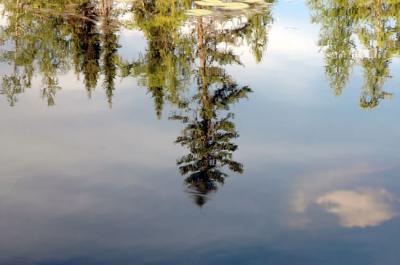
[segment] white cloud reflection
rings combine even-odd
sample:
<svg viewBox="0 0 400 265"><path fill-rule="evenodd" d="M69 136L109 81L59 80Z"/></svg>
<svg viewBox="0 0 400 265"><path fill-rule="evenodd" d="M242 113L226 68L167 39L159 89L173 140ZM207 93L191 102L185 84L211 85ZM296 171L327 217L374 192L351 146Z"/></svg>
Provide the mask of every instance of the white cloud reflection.
<svg viewBox="0 0 400 265"><path fill-rule="evenodd" d="M367 189L362 191L342 190L334 191L321 196L315 202L320 205L328 212L337 216L340 220L341 227L349 228L353 228L357 227L361 228L377 226L393 218L396 214L392 204L395 200L395 196L384 189Z"/></svg>
<svg viewBox="0 0 400 265"><path fill-rule="evenodd" d="M395 217L397 213L398 202L400 201L398 196L387 191L382 186L378 187L367 184L378 175L383 174L394 169L394 166L380 166L367 163L356 163L352 166L341 166L337 165L335 169L321 169L300 176L296 184L290 204L291 210L294 215L288 219L288 224L291 228L298 229L305 229L317 225L325 226L327 225L316 211L314 211L315 207L321 208L329 214L338 218L340 226L347 228L362 228L378 226ZM346 187L357 187L357 186L366 188L343 188Z"/></svg>

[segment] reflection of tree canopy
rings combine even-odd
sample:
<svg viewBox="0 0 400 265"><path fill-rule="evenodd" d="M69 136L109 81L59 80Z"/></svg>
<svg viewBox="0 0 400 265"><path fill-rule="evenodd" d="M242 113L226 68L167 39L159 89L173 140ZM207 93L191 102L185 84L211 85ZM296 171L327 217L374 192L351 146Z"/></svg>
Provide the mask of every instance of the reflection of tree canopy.
<svg viewBox="0 0 400 265"><path fill-rule="evenodd" d="M310 6L314 12L313 21L317 23L321 24L321 29L320 46L324 48L326 64L326 71L332 87L337 95L341 94L343 89L347 82L352 66L356 60L359 60L364 70L364 84L360 102L361 108L373 108L377 106L381 100L391 96L391 94L384 91L382 89L386 80L390 77L389 68L390 63L394 55L398 54L400 49L400 29L399 25L400 13L400 4L398 1L380 0L372 0L368 1L362 0L354 1L332 0L309 0ZM356 55L357 47L356 43L360 44L360 54Z"/></svg>
<svg viewBox="0 0 400 265"><path fill-rule="evenodd" d="M4 76L0 93L5 94L11 105L15 104L18 95L31 86L33 76L41 76L41 93L50 106L54 104L56 92L60 89L59 76L73 69L78 78L82 78L89 97L101 80L110 106L115 88L115 79L120 69L123 76L133 75L138 79L140 84L146 87L154 99L157 116L161 115L164 101L177 105L181 103L182 93L189 87L193 77L192 68L196 57L195 52L196 40L190 33L192 26L184 12L193 6L194 2L190 0L143 0L127 1L127 5L111 0L58 0L50 1L28 0L0 0L7 23L0 27L0 39L2 46L0 53L0 59L12 66L11 73ZM267 41L267 27L271 22L270 7L263 12L230 17L224 23L233 23L240 26L236 28L235 37L236 45L246 44L251 48L257 61L261 60ZM121 24L120 11L133 14L131 22L125 24L142 31L148 42L146 52L133 62L123 62L118 54L118 39L117 32Z"/></svg>
<svg viewBox="0 0 400 265"><path fill-rule="evenodd" d="M206 202L207 194L217 189L217 183L223 183L227 175L222 169L227 166L231 171L241 173L243 166L239 163L233 160L233 153L238 147L231 141L239 136L232 121L233 113L229 112L230 106L241 99L246 97L251 90L247 87L239 87L233 79L226 72L222 66L235 63L240 63L239 59L228 46L236 41L235 35L240 36L241 32L235 28L227 29L221 28L218 22L205 19L197 19L194 35L197 40L197 47L195 51L197 65L194 70L197 87L197 91L182 107L181 113L171 117L171 119L180 120L185 126L182 135L178 137L176 142L188 148L189 153L177 161L182 175L186 176L185 182L195 199L196 204L201 206Z"/></svg>
<svg viewBox="0 0 400 265"><path fill-rule="evenodd" d="M185 126L182 135L177 138L176 142L188 148L190 152L177 161L181 174L186 176L185 182L189 188L195 195L196 203L200 205L205 203L206 194L217 189L217 183L223 183L227 174L221 170L225 166L235 172L242 172L242 165L232 159L232 153L237 150L237 145L230 141L238 137L233 120L233 113L229 113L220 118L218 115L221 110L227 110L230 104L245 97L250 90L248 87L239 87L227 77L221 77L220 84L220 88L210 92L207 87L199 87L199 93L192 98L191 104L195 104L194 108L186 107L183 114L171 116L171 119L180 120Z"/></svg>
<svg viewBox="0 0 400 265"><path fill-rule="evenodd" d="M222 168L227 167L232 171L240 173L243 171L241 164L233 160L233 153L238 147L231 141L238 137L233 120L233 113L229 112L230 106L234 103L247 96L250 91L249 87L241 87L226 73L224 66L235 64L241 64L240 58L234 53L234 48L246 46L250 47L256 60L260 62L267 43L267 37L268 25L272 22L270 9L260 13L234 15L193 19L184 16L185 10L193 5L192 1L163 0L147 1L139 0L134 2L132 22L130 26L141 30L147 39L147 48L145 53L131 63L126 62L123 67L125 76L132 75L139 78L139 84L146 87L154 99L157 117L161 115L164 102L168 101L180 109L171 119L181 121L185 126L182 135L178 137L176 142L188 148L189 153L177 161L181 173L186 177L185 182L189 190L193 194L198 205L204 205L208 193L217 189L218 183L223 183L227 175ZM185 100L185 96L192 91L191 84L196 86L196 93Z"/></svg>
<svg viewBox="0 0 400 265"><path fill-rule="evenodd" d="M1 41L5 50L1 53L1 60L13 64L13 73L3 77L3 91L8 97L10 104L14 104L16 100L16 94L23 92L26 88L30 86L35 67L35 63L38 63L37 67L42 74L43 84L42 95L47 98L49 105L53 104L53 99L55 92L59 87L55 75L65 70L67 64L65 54L68 44L64 37L66 26L59 27L55 31L54 26L58 24L56 18L51 15L48 16L41 13L35 13L31 8L32 3L27 3L23 1L3 1L5 12L9 13L8 21L8 25L2 28L1 33ZM12 49L7 49L7 44L14 47Z"/></svg>
<svg viewBox="0 0 400 265"><path fill-rule="evenodd" d="M55 93L60 87L58 77L73 68L77 77L83 76L83 82L89 96L102 80L108 102L112 105L117 69L123 77L135 76L141 86L145 86L154 99L157 116L161 115L164 101L172 104L179 109L171 118L182 122L186 126L176 142L188 148L189 154L178 160L178 165L188 187L195 196L197 204L204 205L208 192L216 190L219 183L223 183L228 174L224 172L225 167L231 171L241 173L244 167L233 159L233 153L238 147L233 141L238 136L233 119L233 113L229 111L232 104L246 97L251 90L247 87L240 87L225 70L224 66L241 63L239 56L234 53L235 48L246 46L250 48L257 62L261 61L268 39L268 27L272 22L270 6L263 12L248 13L195 19L186 16L185 11L193 6L194 2L190 0L136 0L125 6L125 13L129 8L133 19L123 22L127 27L141 30L147 41L146 52L130 63L124 60L118 55L118 37L116 33L121 25L119 11L112 0L67 0L51 1L19 0L0 0L8 19L8 23L2 27L0 39L3 45L1 60L13 65L12 74L3 77L2 93L6 94L11 104L16 102L16 95L30 87L34 74L38 73L42 78L42 93L50 105L54 104ZM194 94L190 94L196 86Z"/></svg>
<svg viewBox="0 0 400 265"><path fill-rule="evenodd" d="M193 21L185 16L184 12L193 5L193 1L165 0L158 0L150 1L138 0L133 3L133 21L132 26L141 30L148 41L146 53L130 64L125 63L125 75L131 74L139 79L139 84L146 87L154 99L157 116L160 116L165 100L178 106L181 102L182 94L191 83L193 76L193 65L197 59L196 50L197 40L193 31ZM217 20L220 27L226 27L214 33L223 35L214 37L214 45L223 44L238 46L249 45L257 61L261 60L266 47L268 26L272 21L269 7L265 12L225 17ZM226 54L219 59L230 60L232 55ZM231 29L226 29L230 24Z"/></svg>
<svg viewBox="0 0 400 265"><path fill-rule="evenodd" d="M35 72L39 73L42 78L42 96L46 98L49 105L53 105L56 91L60 89L58 76L67 72L73 63L77 75L82 73L84 77L84 82L89 94L96 87L101 69L104 76L107 95L112 95L116 68L116 51L118 39L115 33L117 29L114 22L115 16L112 11L112 1L106 0L97 1L85 0L60 0L56 1L14 0L1 0L0 4L4 7L3 11L7 18L7 24L1 27L0 39L2 44L1 60L13 65L12 73L3 77L2 88L1 92L6 95L11 105L15 104L17 94L21 93L31 86L31 81ZM101 21L101 29L97 25L97 21ZM100 61L100 54L104 55Z"/></svg>
<svg viewBox="0 0 400 265"><path fill-rule="evenodd" d="M77 74L82 73L84 76L84 82L89 95L90 96L93 89L97 86L97 82L99 77L100 69L99 61L100 57L100 35L95 23L98 21L98 12L91 2L86 2L78 7L79 13L89 19L81 19L79 20L72 18L68 21L72 28L72 46L73 62L75 66L75 70Z"/></svg>
<svg viewBox="0 0 400 265"><path fill-rule="evenodd" d="M147 52L129 66L132 69L125 74L131 73L138 78L141 85L146 87L154 99L157 116L161 116L163 105L165 98L176 105L179 101L179 93L188 84L190 76L190 39L182 37L180 33L180 28L185 18L183 13L185 9L184 1L168 0L145 1L141 0L133 3L133 26L140 29L144 34L148 42Z"/></svg>
<svg viewBox="0 0 400 265"><path fill-rule="evenodd" d="M111 0L103 0L101 4L100 12L101 16L101 28L102 36L101 34L102 52L102 72L104 76L104 85L109 105L112 106L112 99L115 87L115 81L117 69L118 55L117 53L118 49L118 38L116 34L118 30L118 26L116 17L118 13L113 8Z"/></svg>

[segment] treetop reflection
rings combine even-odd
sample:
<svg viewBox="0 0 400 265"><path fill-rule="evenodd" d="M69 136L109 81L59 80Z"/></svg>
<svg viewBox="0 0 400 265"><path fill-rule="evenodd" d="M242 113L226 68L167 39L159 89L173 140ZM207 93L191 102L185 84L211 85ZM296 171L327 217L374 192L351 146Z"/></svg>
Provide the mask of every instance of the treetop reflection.
<svg viewBox="0 0 400 265"><path fill-rule="evenodd" d="M313 13L313 21L321 25L320 45L324 50L326 65L326 72L332 88L334 89L336 95L340 95L348 80L352 67L355 63L359 63L364 71L364 83L360 98L360 106L363 108L374 108L378 106L381 100L391 98L392 94L382 90L385 82L390 76L389 68L392 58L400 53L400 3L397 1L381 0L377 1L348 1L326 0L309 0L309 5Z"/></svg>
<svg viewBox="0 0 400 265"><path fill-rule="evenodd" d="M133 6L134 13L132 26L140 29L145 35L148 42L147 52L137 60L123 63L123 72L125 77L131 75L138 78L139 84L145 86L149 91L154 99L156 114L160 118L165 99L178 109L169 119L181 121L185 127L176 142L189 149L189 154L178 159L177 163L182 175L186 176L185 182L189 193L193 195L195 203L200 206L206 203L207 195L218 188L218 184L222 184L228 174L224 172L222 168L227 167L234 172L242 173L243 165L233 160L233 153L238 147L231 141L238 137L233 120L233 113L228 112L232 104L247 96L251 89L245 86L241 87L225 72L224 66L241 63L240 57L235 54L234 48L245 44L249 44L257 61L261 61L263 53L266 47L268 26L272 21L270 11L263 13L254 13L247 15L233 13L227 16L209 18L205 17L187 19L184 15L186 8L181 2L173 1L156 1L150 2L136 1ZM188 95L192 90L186 90L192 86L196 87L194 95Z"/></svg>
<svg viewBox="0 0 400 265"><path fill-rule="evenodd" d="M3 75L0 93L4 95L13 107L16 103L19 95L31 87L34 74L41 76L41 95L50 106L55 104L55 97L58 90L62 89L57 78L71 70L75 71L78 79L81 74L89 97L98 85L100 79L110 107L112 103L116 77L135 76L141 86L146 87L154 99L157 116L161 117L164 102L168 101L178 106L181 101L183 91L190 86L193 76L193 64L198 56L195 52L196 39L193 35L193 31L185 32L188 28L193 29L195 18L186 15L188 10L202 9L211 11L212 15L203 17L219 21L221 26L236 27L235 35L229 44L246 45L250 46L256 60L261 61L266 47L269 26L272 22L270 1L265 1L264 5L258 2L248 9L236 11L222 10L215 7L198 6L194 1L186 0L142 1L80 0L36 1L32 0L1 0L2 9L6 22L1 28L0 39L1 43L0 60L11 66L8 74ZM390 98L394 95L383 90L384 83L390 76L390 64L393 57L399 55L399 13L400 4L395 1L361 1L309 0L309 6L312 11L312 20L320 25L321 31L319 44L323 49L326 65L326 73L330 84L336 95L341 95L354 65L360 65L364 71L364 83L360 97L360 107L365 108L376 108L381 100ZM118 53L119 43L118 32L122 26L141 30L148 41L146 53L134 62L128 62ZM132 16L128 21L122 19L122 15Z"/></svg>
<svg viewBox="0 0 400 265"><path fill-rule="evenodd" d="M197 47L196 52L198 59L196 74L197 91L191 99L181 105L181 114L172 115L171 119L180 120L185 126L181 136L175 141L188 148L190 152L177 161L182 174L187 176L185 181L190 191L194 196L196 204L200 206L206 202L208 192L217 190L217 183L223 183L227 174L220 169L226 166L232 171L242 173L243 165L231 159L233 153L238 147L231 140L238 137L233 120L233 113L229 112L221 117L221 111L229 111L232 104L247 96L251 89L247 87L239 87L232 78L226 72L222 66L227 64L240 63L239 58L228 48L220 49L218 44L235 42L236 36L240 36L240 30L234 27L228 29L218 29L219 23L212 20L197 18L194 35L197 39ZM246 30L244 26L239 29Z"/></svg>
<svg viewBox="0 0 400 265"><path fill-rule="evenodd" d="M103 0L99 3L92 1L77 0L73 1L13 1L5 0L0 2L3 6L3 12L7 19L7 24L2 26L0 38L2 45L1 60L13 66L10 74L3 76L2 93L6 95L11 106L15 105L18 94L23 92L31 86L32 77L36 71L42 78L41 93L49 105L54 105L56 92L61 89L58 80L58 76L67 73L73 66L78 77L81 72L84 76L84 83L89 95L96 86L98 78L102 74L109 103L111 104L114 81L116 75L118 39L116 33L118 29L116 22L117 15L113 7L112 1ZM96 26L100 21L101 27Z"/></svg>

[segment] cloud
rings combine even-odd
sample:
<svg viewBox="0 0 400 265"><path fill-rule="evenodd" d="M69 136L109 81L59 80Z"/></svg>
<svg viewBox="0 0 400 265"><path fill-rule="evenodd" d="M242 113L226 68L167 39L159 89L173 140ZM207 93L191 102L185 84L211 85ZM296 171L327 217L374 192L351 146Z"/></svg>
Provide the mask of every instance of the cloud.
<svg viewBox="0 0 400 265"><path fill-rule="evenodd" d="M300 182L295 185L297 189L294 193L292 204L293 211L297 213L305 213L310 205L314 202L316 197L320 194L328 191L332 189L332 186L336 186L346 184L367 175L379 172L387 168L380 167L363 163L358 163L351 166L340 168L317 170L317 171L308 173L300 176ZM317 154L321 157L323 152Z"/></svg>
<svg viewBox="0 0 400 265"><path fill-rule="evenodd" d="M377 226L393 218L396 214L392 206L395 196L383 189L369 189L361 191L341 190L328 193L316 199L316 203L322 206L326 211L339 217L341 226L348 228L360 227L361 228Z"/></svg>

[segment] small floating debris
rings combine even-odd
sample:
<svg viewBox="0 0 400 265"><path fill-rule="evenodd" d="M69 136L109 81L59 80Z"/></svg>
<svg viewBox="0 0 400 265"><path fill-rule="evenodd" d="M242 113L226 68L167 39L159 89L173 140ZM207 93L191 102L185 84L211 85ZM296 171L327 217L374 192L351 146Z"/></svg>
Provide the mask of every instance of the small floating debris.
<svg viewBox="0 0 400 265"><path fill-rule="evenodd" d="M204 9L190 9L192 10L187 10L185 13L186 15L191 16L201 17L202 16L208 16L213 14L214 12L210 10Z"/></svg>
<svg viewBox="0 0 400 265"><path fill-rule="evenodd" d="M264 0L236 0L232 1L214 0L199 0L194 2L195 8L186 11L186 15L191 16L207 16L212 15L216 13L224 13L228 12L228 14L234 12L232 13L243 12L258 12L262 9L266 8L270 4Z"/></svg>
<svg viewBox="0 0 400 265"><path fill-rule="evenodd" d="M242 10L250 8L250 5L246 4L247 3L235 2L228 2L230 3L226 3L222 6L220 8L224 10Z"/></svg>

